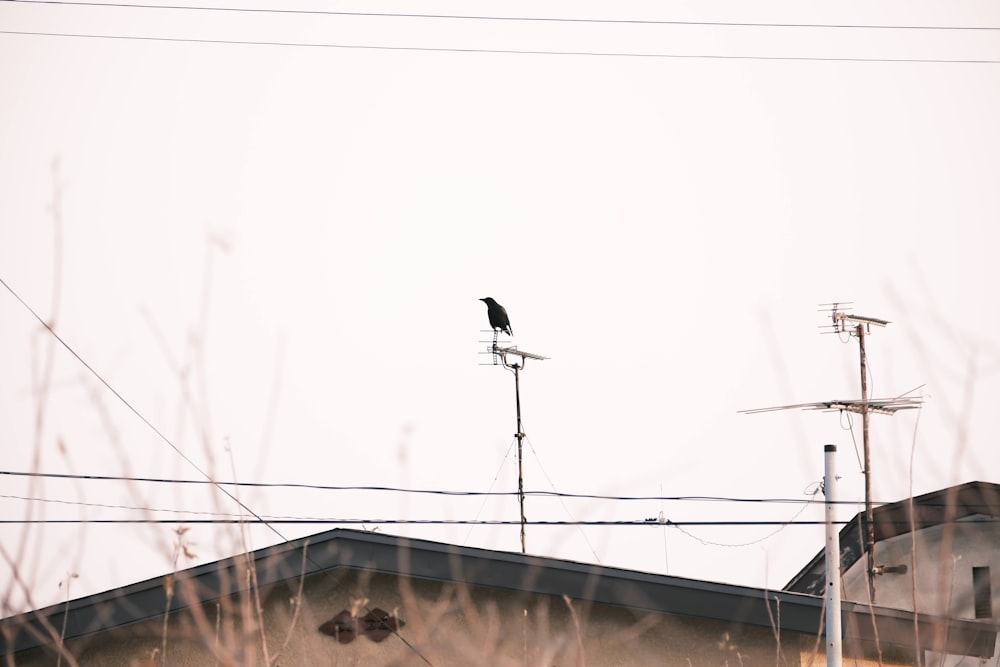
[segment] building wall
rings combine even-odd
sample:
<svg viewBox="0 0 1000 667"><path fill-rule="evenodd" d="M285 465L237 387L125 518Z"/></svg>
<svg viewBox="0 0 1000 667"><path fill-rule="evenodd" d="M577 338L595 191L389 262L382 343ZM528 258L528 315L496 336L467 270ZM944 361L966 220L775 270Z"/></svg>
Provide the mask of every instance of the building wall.
<svg viewBox="0 0 1000 667"><path fill-rule="evenodd" d="M996 600L1000 589L1000 524L993 522L960 521L949 526L938 525L877 542L875 546L875 564L888 566L907 565L907 573L878 575L876 579L875 601L879 605L945 617L975 619L973 587L973 568L989 567L991 596L989 605L992 619L1000 619L1000 603ZM867 581L865 575L866 561L863 557L843 574L843 599L861 602L868 602ZM968 660L928 653L925 664L943 666L969 664ZM1000 640L996 651L1000 655Z"/></svg>
<svg viewBox="0 0 1000 667"><path fill-rule="evenodd" d="M721 622L637 611L564 599L427 581L409 581L375 573L341 570L309 577L300 596L297 581L261 591L267 658L251 596L240 603L210 604L170 615L165 644L162 618L68 643L67 647L82 667L173 665L177 666L236 665L385 666L545 665L651 665L676 667L775 664L800 665L800 655L819 656L814 664L824 664L817 639L785 631L778 642L771 628L737 627ZM398 634L377 642L363 635L343 644L317 629L344 609L363 615L365 608L381 608L406 621ZM17 666L55 665L53 652L34 650L17 656Z"/></svg>
<svg viewBox="0 0 1000 667"><path fill-rule="evenodd" d="M885 574L876 577L876 604L914 611L914 581L916 585L916 611L929 614L974 619L972 577L973 567L989 567L991 588L993 593L991 602L992 618L1000 617L1000 604L996 601L1000 589L1000 523L974 522L956 522L948 527L938 525L915 532L915 551L910 533L877 542L875 546L875 565L907 565L908 571L904 574ZM867 603L866 563L863 557L843 574L843 599Z"/></svg>
<svg viewBox="0 0 1000 667"><path fill-rule="evenodd" d="M67 643L67 648L80 667L229 666L334 666L383 667L495 665L499 666L654 665L664 667L780 665L825 665L822 643L816 636L683 616L676 616L487 588L475 588L443 582L413 581L371 572L341 569L261 590L259 598L265 623L257 624L257 597L249 595L170 614L165 633L162 617ZM320 626L345 610L359 616L376 607L406 621L403 627L380 642L362 635L345 644L319 631ZM55 664L54 652L38 649L18 655L15 664L24 667ZM916 664L912 651L907 655L884 655L882 666ZM876 664L847 658L844 665ZM189 593L178 583L177 597Z"/></svg>

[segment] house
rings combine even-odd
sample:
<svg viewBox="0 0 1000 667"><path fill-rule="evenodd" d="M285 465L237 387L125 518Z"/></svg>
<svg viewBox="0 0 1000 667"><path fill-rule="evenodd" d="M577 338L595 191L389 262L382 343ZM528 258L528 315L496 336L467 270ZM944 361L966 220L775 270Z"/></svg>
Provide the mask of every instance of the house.
<svg viewBox="0 0 1000 667"><path fill-rule="evenodd" d="M976 619L997 624L1000 614L996 592L1000 590L1000 484L973 481L879 507L873 510L875 576L874 581L874 602L879 606L957 619ZM867 560L864 548L865 517L860 512L840 531L842 586L842 599L862 603L868 602ZM784 590L810 594L822 594L824 587L825 558L822 551L786 585Z"/></svg>
<svg viewBox="0 0 1000 667"><path fill-rule="evenodd" d="M823 664L824 599L810 594L759 589L345 529L336 529L0 621L0 654L7 663L25 667L40 665L394 665L702 665ZM948 620L847 601L842 608L846 664L872 664L913 665L925 650L986 659L993 655L997 628L974 620Z"/></svg>

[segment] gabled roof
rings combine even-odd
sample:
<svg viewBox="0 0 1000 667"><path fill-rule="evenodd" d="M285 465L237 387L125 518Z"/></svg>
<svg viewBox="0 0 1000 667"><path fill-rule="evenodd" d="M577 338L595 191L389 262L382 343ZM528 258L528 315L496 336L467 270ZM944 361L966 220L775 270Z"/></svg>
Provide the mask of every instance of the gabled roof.
<svg viewBox="0 0 1000 667"><path fill-rule="evenodd" d="M823 628L823 598L784 591L775 591L654 574L529 555L467 547L361 531L337 529L252 552L259 587L342 568L527 593L560 596L638 610L762 627L772 630L778 621L781 630L817 635ZM66 641L160 617L167 605L164 577L160 577L0 621L0 656L58 640L52 629L65 627ZM914 615L900 610L875 608L848 602L843 605L845 638L866 641L874 637L873 621L882 646L914 647ZM174 575L177 581L188 579L199 594L194 604L205 603L247 587L244 579L236 575L246 558L242 555L188 569ZM989 625L972 621L950 621L947 652L984 657L993 655L997 631ZM919 616L919 638L929 649L932 627L942 619ZM174 598L170 609L179 610L193 602Z"/></svg>
<svg viewBox="0 0 1000 667"><path fill-rule="evenodd" d="M908 533L914 528L919 530L977 516L1000 518L1000 484L974 481L913 497L873 509L874 536L876 542ZM862 528L864 521L864 512L859 512L840 532L840 550L841 572L845 572L864 555ZM820 551L784 588L784 590L817 595L822 595L824 591L825 569L825 551Z"/></svg>

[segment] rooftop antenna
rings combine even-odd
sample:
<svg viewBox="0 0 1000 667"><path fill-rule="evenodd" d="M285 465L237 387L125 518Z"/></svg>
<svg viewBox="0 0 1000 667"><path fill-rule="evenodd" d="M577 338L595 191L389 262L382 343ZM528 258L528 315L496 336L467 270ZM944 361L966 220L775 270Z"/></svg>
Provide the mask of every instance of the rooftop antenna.
<svg viewBox="0 0 1000 667"><path fill-rule="evenodd" d="M871 326L884 327L891 322L882 319L855 315L845 312L851 309L851 302L834 302L820 305L820 312L829 312L832 324L821 326L822 333L847 334L858 339L860 350L861 400L843 400L796 404L739 411L745 414L751 414L790 409L834 410L862 414L862 419L865 490L865 520L866 534L865 543L868 589L871 602L875 602L875 576L877 572L874 561L874 534L869 427L870 413L893 415L898 410L920 408L923 399L904 394L898 397L882 399L870 399L868 395L867 360L865 344L866 335L870 333Z"/></svg>
<svg viewBox="0 0 1000 667"><path fill-rule="evenodd" d="M523 479L523 441L525 437L522 426L519 381L520 371L524 369L527 359L544 360L548 358L540 355L518 350L516 346L502 347L498 345L498 336L500 332L500 328L496 326L491 314L491 325L494 325L492 343L486 349L486 353L492 354L492 366L500 365L513 372L515 380L516 429L518 472L518 492L520 515L520 538L522 553L526 553L526 542L525 527L526 523L524 486ZM506 312L503 311L504 321L506 321ZM509 321L506 328L509 332ZM516 358L508 361L508 357ZM492 305L487 301L488 307Z"/></svg>
<svg viewBox="0 0 1000 667"><path fill-rule="evenodd" d="M832 324L838 334L848 333L858 339L859 346L862 410L861 408L862 422L865 492L865 511L867 566L870 600L875 603L876 595L875 587L874 534L869 426L870 414L868 404L867 359L865 344L866 336L872 326L885 327L889 322L881 319L852 315L840 310L839 303L834 302L830 311Z"/></svg>

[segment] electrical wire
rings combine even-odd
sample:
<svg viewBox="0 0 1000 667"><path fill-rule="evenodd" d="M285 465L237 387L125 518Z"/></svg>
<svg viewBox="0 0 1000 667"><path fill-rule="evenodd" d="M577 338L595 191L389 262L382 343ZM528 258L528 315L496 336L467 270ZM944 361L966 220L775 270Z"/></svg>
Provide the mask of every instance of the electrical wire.
<svg viewBox="0 0 1000 667"><path fill-rule="evenodd" d="M128 505L79 501L72 501L59 499L35 497L30 497L8 494L0 494L0 499L16 500L84 507L108 509L115 509L137 511L152 513L165 513L186 514L230 518L236 518L240 516L231 513L215 512L200 510L191 510L160 508L140 507ZM289 519L294 518L303 518L289 516L273 517L261 515L264 519L277 518ZM82 520L83 522L87 522L86 518Z"/></svg>
<svg viewBox="0 0 1000 667"><path fill-rule="evenodd" d="M664 510L665 508L663 502L661 501L658 521L664 528L662 533L664 553L664 573L669 575L669 558L666 531L666 522ZM662 483L660 486L660 495L663 496Z"/></svg>
<svg viewBox="0 0 1000 667"><path fill-rule="evenodd" d="M303 525L335 524L354 525L370 524L397 525L471 525L494 526L521 525L521 520L510 520L420 519L346 518L299 517L286 519L282 518L272 520L239 518L183 519L179 518L167 519L137 518L127 519L0 519L0 524L6 525L45 524L234 524L261 525L280 524ZM639 526L655 527L665 525L672 527L695 526L730 527L784 526L808 526L827 525L825 520L690 520L678 521L667 520L663 525L656 518L629 520L527 520L524 525L541 526ZM981 516L960 519L963 524L984 523L1000 523L1000 519ZM910 526L909 519L896 520L880 521L880 525L891 526ZM832 520L833 525L848 525L852 520ZM743 546L737 545L718 544L718 546Z"/></svg>
<svg viewBox="0 0 1000 667"><path fill-rule="evenodd" d="M343 485L324 485L301 483L243 482L217 480L176 479L149 477L30 472L0 470L0 476L29 477L34 476L54 479L102 481L124 481L136 483L145 483L250 487L278 489L282 488L327 491L383 492L464 497L503 497L518 496L518 491L480 491L429 489L383 486ZM830 501L805 498L789 498L767 497L757 498L705 495L666 496L656 495L615 495L534 490L524 490L525 496L592 500L656 502L708 502L758 504L829 504ZM862 500L835 500L832 504L850 506L864 504ZM922 504L928 507L947 507L947 502ZM873 501L873 505L889 505L899 501Z"/></svg>
<svg viewBox="0 0 1000 667"><path fill-rule="evenodd" d="M0 285L7 289L24 308L28 310L43 327L121 402L126 407L142 422L178 455L207 480L244 510L262 523L267 524L257 513L222 486L213 482L211 476L201 468L129 402L99 373L76 352L63 338L58 335L52 327L0 277ZM271 528L272 532L284 541L289 540L276 529Z"/></svg>
<svg viewBox="0 0 1000 667"><path fill-rule="evenodd" d="M10 494L0 494L0 499L47 503L84 507L124 510L152 513L168 513L213 516L228 518L238 518L242 515L230 513L170 508L158 508L109 503L100 503L77 500L69 500ZM307 517L292 515L261 515L262 520L270 518L277 520L288 519L301 521L315 519L319 521L330 521L329 517ZM810 504L831 504L827 501L801 500L802 507L798 509L792 518L797 518ZM671 521L662 516L655 518L642 519L642 523L656 523L662 525L676 525ZM922 502L920 506L930 508L946 508L950 505L946 502L938 503L926 503ZM575 524L575 519L563 503L563 508L571 518L567 525ZM862 501L839 501L840 504L861 505ZM479 517L479 512L469 523L475 525ZM880 520L880 523L893 523L893 520ZM80 522L87 522L85 518Z"/></svg>
<svg viewBox="0 0 1000 667"><path fill-rule="evenodd" d="M270 521L234 517L230 519L183 519L179 518L165 519L142 518L122 519L0 519L0 524L199 524L294 524L341 524L358 525L362 524L435 525L470 525L493 526L522 525L520 520L507 520L419 519L351 518L303 518L277 519ZM524 525L539 526L660 526L659 521L637 519L633 520L526 520ZM715 520L711 521L667 521L668 526L756 526L825 525L824 520L791 522L782 520L766 521L738 521ZM845 525L850 521L837 521L836 524Z"/></svg>
<svg viewBox="0 0 1000 667"><path fill-rule="evenodd" d="M51 473L38 473L0 470L0 475L98 481L121 481L147 483L236 486L243 487L282 488L329 491L393 492L450 496L518 496L518 491L481 491L426 489L383 486L345 486L296 483L240 482L217 480L212 481L204 480L160 478L148 477ZM815 504L825 504L825 502L796 498L749 498L701 495L681 496L665 496L615 495L526 490L525 496L618 501L669 501L724 502L762 504L766 503ZM834 501L838 504L857 505L859 501Z"/></svg>
<svg viewBox="0 0 1000 667"><path fill-rule="evenodd" d="M485 508L485 507L491 495L517 495L517 492L504 492L493 494L492 490L498 480L500 475L513 447L514 439L512 439L505 454L489 487L486 492L482 494L484 497L483 501L475 516L477 520ZM466 544L471 536L472 528L470 527L462 544Z"/></svg>
<svg viewBox="0 0 1000 667"><path fill-rule="evenodd" d="M22 496L10 494L0 494L0 499L16 500L95 508L137 511L148 513L167 513L213 517L223 520L240 520L240 515L222 512L130 506L128 505L67 500L48 498ZM288 520L298 522L306 522L313 521L325 523L337 520L326 517L317 517L282 515L261 515L262 520L273 521L279 521ZM473 526L481 524L478 515L472 519L464 522ZM570 520L567 525L575 525L578 521L570 514ZM805 508L805 506L796 512L795 517L799 516ZM91 519L80 519L80 523L89 523ZM372 520L373 523L384 523L384 520ZM652 523L648 519L640 523ZM363 522L368 520L358 519Z"/></svg>
<svg viewBox="0 0 1000 667"><path fill-rule="evenodd" d="M158 429L130 403L100 374L89 364L64 340L57 334L51 325L47 322L0 277L0 285L7 289L24 308L28 310L57 341L69 352L124 405L185 461L217 489L234 501L238 506L252 516L254 520L247 520L243 517L236 519L201 519L181 521L177 520L149 520L145 523L213 523L262 524L285 543L289 539L274 527L275 521L267 521L232 493L213 481L211 477ZM429 665L432 664L422 652L393 628L391 632L411 651ZM68 523L63 521L35 520L26 520L22 523ZM123 523L116 520L94 520L85 523ZM276 523L289 523L288 519L282 519ZM295 521L295 523L310 523L305 521ZM316 564L312 559L305 555L303 556ZM141 523L141 521L132 521L129 523Z"/></svg>
<svg viewBox="0 0 1000 667"><path fill-rule="evenodd" d="M848 410L841 410L840 415L841 429L844 430L850 431L853 446L856 456L858 464L859 472L864 473L864 465L861 454L855 434L853 430L853 416ZM844 425L844 420L846 414L846 428Z"/></svg>
<svg viewBox="0 0 1000 667"><path fill-rule="evenodd" d="M792 517L789 521L784 523L774 530L752 541L741 543L723 543L707 540L679 527L678 530L689 537L707 546L715 546L733 548L737 548L751 546L763 542L784 530L790 525L796 525L796 519L804 512L808 505L804 504ZM813 497L819 493L819 486L811 494Z"/></svg>
<svg viewBox="0 0 1000 667"><path fill-rule="evenodd" d="M7 3L98 7L167 10L306 15L315 15L373 18L395 18L511 22L573 23L614 25L659 25L715 27L793 28L828 29L980 31L998 31L1000 27L955 25L949 26L926 25L820 23L749 22L639 19L615 19L539 16L501 16L388 12L367 12L273 8L227 7L191 5L158 5L117 2L90 2L79 0L0 0Z"/></svg>
<svg viewBox="0 0 1000 667"><path fill-rule="evenodd" d="M571 520L575 520L575 517L563 501L561 496L556 492L554 483L542 464L537 452L529 439L525 437L530 449L535 456L536 463L549 484L555 497L560 498L560 504ZM601 560L597 554L595 549L583 530L578 528L579 533L587 545L598 564L601 564Z"/></svg>
<svg viewBox="0 0 1000 667"><path fill-rule="evenodd" d="M874 384L874 378L871 366L871 361L866 354L865 361L865 366L867 373L868 388L868 392L869 396L878 396L877 391Z"/></svg>
<svg viewBox="0 0 1000 667"><path fill-rule="evenodd" d="M704 60L721 60L808 62L950 64L1000 64L1000 60L991 59L898 58L876 57L775 56L706 54L655 53L545 50L402 46L308 42L283 42L279 41L165 37L142 35L122 35L35 31L0 30L0 34L24 36L34 36L174 43L332 49L438 53L600 57Z"/></svg>

